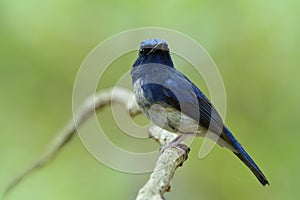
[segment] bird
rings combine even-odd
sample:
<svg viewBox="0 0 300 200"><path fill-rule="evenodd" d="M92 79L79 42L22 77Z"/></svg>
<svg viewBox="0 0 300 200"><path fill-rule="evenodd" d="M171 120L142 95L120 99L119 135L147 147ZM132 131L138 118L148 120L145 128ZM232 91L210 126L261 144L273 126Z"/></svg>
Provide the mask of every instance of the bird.
<svg viewBox="0 0 300 200"><path fill-rule="evenodd" d="M134 90L134 95L138 105L141 110L152 123L168 131L175 133L179 135L171 144L177 144L181 142L191 135L202 136L206 136L209 130L213 136L218 136L217 144L228 149L234 153L252 172L263 186L269 185L269 182L263 173L253 160L225 125L219 114L214 106L200 89L189 79L183 74L175 68L172 60L167 42L162 39L147 39L141 42L138 56L133 65L130 73Z"/></svg>

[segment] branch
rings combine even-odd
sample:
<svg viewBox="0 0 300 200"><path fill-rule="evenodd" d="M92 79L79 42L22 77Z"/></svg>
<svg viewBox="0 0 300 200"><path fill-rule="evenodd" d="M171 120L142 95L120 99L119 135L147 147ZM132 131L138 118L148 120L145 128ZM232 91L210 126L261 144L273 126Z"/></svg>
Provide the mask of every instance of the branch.
<svg viewBox="0 0 300 200"><path fill-rule="evenodd" d="M26 177L34 171L44 166L54 158L67 143L69 143L75 134L78 127L79 127L92 115L94 111L99 111L103 108L113 103L123 104L127 109L130 115L134 116L140 113L140 111L137 105L134 97L130 91L126 89L116 87L116 88L101 91L90 97L85 100L79 110L74 114L74 121L72 118L64 129L58 134L50 145L40 157L30 165L22 172L16 176L12 180L8 185L4 192L3 198L19 183ZM157 200L164 199L163 195L165 192L170 190L170 182L174 175L176 169L183 164L183 163L187 158L189 152L189 148L184 144L183 143L171 148L167 148L160 156L156 164L156 166L147 183L141 188L137 197L138 200L146 199ZM155 126L149 128L149 136L159 142L161 146L166 146L178 136Z"/></svg>
<svg viewBox="0 0 300 200"><path fill-rule="evenodd" d="M139 200L164 200L163 194L170 190L170 183L172 179L177 168L180 167L187 158L190 150L185 144L182 143L172 148L167 148L160 156L156 164L155 168L150 176L149 180L147 182L139 191L138 195L136 199ZM149 135L160 143L161 146L165 146L170 144L170 142L174 140L178 135L171 133L156 126L154 126L149 128Z"/></svg>
<svg viewBox="0 0 300 200"><path fill-rule="evenodd" d="M19 174L15 176L5 189L3 196L4 197L19 183L26 177L34 171L39 168L44 166L54 158L67 143L71 141L76 132L76 128L77 128L89 118L94 111L99 111L104 107L112 103L116 103L123 104L128 110L130 115L134 116L140 113L140 112L133 95L132 97L132 92L126 89L116 87L116 88L101 91L90 97L85 100L79 110L75 114L75 120L71 119L64 129L58 134L50 145L40 157ZM74 120L77 124L75 126Z"/></svg>

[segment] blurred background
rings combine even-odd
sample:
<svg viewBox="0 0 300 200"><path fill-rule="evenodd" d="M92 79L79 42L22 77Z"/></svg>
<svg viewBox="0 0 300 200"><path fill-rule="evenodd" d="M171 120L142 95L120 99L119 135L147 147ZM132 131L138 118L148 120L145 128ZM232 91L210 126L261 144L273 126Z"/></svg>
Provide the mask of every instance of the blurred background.
<svg viewBox="0 0 300 200"><path fill-rule="evenodd" d="M199 138L193 143L189 159L177 172L172 183L172 191L164 196L168 199L298 199L300 195L300 163L298 154L300 119L300 77L300 47L300 1L295 0L239 1L170 1L92 1L50 0L40 1L0 0L0 7L0 109L1 113L0 118L0 196L8 182L20 171L39 156L72 115L72 90L77 71L84 59L95 46L112 35L128 29L149 26L155 26L174 29L190 36L205 47L217 65L222 75L227 93L227 110L226 123L231 129L268 178L271 185L263 188L246 167L230 152L216 146L206 159L198 160L198 150L203 140ZM149 174L132 174L119 172L102 165L90 155L76 136L48 166L35 172L16 187L6 199L58 199L134 199L140 187L147 181ZM122 132L116 128L109 107L99 114L99 121L113 130L112 139L121 144L132 145L129 137L124 138ZM112 86L120 75L116 66L99 85L99 89ZM133 53L115 63L124 72L129 71L137 53ZM181 66L180 69L207 92L205 84L192 76L192 68ZM144 116L139 116L135 122L142 124L148 123ZM155 149L159 146L149 139L144 141Z"/></svg>

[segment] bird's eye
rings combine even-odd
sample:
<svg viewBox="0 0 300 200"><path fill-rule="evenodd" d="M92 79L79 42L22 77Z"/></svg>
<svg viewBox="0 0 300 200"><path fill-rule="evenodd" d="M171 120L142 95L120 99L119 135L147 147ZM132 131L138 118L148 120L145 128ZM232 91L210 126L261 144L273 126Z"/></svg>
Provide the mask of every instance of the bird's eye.
<svg viewBox="0 0 300 200"><path fill-rule="evenodd" d="M144 54L145 50L144 49L140 49L139 52L140 55Z"/></svg>

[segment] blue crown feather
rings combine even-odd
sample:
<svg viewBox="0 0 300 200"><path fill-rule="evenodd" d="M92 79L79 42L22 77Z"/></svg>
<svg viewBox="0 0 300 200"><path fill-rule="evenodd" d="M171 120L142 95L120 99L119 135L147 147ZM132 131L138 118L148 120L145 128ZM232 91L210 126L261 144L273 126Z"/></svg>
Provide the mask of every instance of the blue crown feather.
<svg viewBox="0 0 300 200"><path fill-rule="evenodd" d="M153 48L165 50L169 51L168 45L166 41L162 39L147 39L143 41L142 40L140 47L142 49L149 48Z"/></svg>

